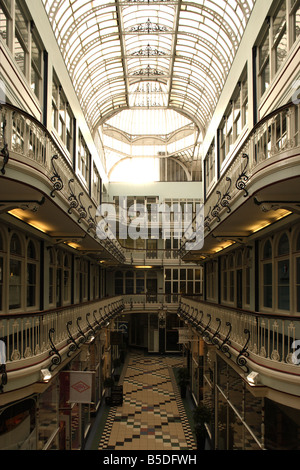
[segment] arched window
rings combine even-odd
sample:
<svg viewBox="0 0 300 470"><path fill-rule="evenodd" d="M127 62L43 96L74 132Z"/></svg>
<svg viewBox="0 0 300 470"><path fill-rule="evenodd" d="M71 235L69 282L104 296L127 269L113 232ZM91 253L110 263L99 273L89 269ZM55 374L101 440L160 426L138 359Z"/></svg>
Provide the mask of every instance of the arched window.
<svg viewBox="0 0 300 470"><path fill-rule="evenodd" d="M280 238L278 246L278 256L289 254L289 248L290 250L289 244L289 240L287 235L285 232Z"/></svg>
<svg viewBox="0 0 300 470"><path fill-rule="evenodd" d="M9 283L9 309L16 309L21 308L22 304L22 286L24 281L23 270L23 265L24 259L22 249L22 245L19 237L17 234L13 234L11 238L10 245Z"/></svg>
<svg viewBox="0 0 300 470"><path fill-rule="evenodd" d="M278 309L283 310L290 310L290 261L289 256L290 250L290 246L288 237L285 232L279 239L277 254L277 301Z"/></svg>
<svg viewBox="0 0 300 470"><path fill-rule="evenodd" d="M268 308L273 308L273 272L272 249L272 245L270 240L268 240L264 243L263 250L263 257L262 264L263 276L262 274L263 279L262 302L263 307Z"/></svg>
<svg viewBox="0 0 300 470"><path fill-rule="evenodd" d="M272 246L270 240L268 240L265 242L263 254L263 258L264 260L273 258L272 257Z"/></svg>
<svg viewBox="0 0 300 470"><path fill-rule="evenodd" d="M35 245L31 239L27 246L27 296L26 303L27 307L32 307L36 306L37 302L37 251Z"/></svg>

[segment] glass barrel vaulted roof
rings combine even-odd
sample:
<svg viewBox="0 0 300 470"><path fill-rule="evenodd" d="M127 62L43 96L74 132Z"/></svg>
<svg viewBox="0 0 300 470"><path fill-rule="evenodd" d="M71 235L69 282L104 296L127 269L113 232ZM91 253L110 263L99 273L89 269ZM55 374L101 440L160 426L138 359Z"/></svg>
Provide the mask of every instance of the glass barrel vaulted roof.
<svg viewBox="0 0 300 470"><path fill-rule="evenodd" d="M164 109L176 111L190 120L196 125L200 133L204 134L215 108L254 5L255 0L114 0L42 0L90 128L94 132L104 123L122 110Z"/></svg>

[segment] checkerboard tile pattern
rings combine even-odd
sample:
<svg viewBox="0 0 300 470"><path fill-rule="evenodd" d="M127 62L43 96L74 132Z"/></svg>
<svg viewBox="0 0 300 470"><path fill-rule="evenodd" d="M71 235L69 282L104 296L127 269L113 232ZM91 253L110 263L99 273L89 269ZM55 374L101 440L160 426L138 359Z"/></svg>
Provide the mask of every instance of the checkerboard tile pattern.
<svg viewBox="0 0 300 470"><path fill-rule="evenodd" d="M118 407L111 407L99 445L99 450L197 450L193 437L172 369L181 365L180 358L176 357L153 356L147 357L142 354L135 353L130 355L126 371L122 379L124 395L123 405Z"/></svg>

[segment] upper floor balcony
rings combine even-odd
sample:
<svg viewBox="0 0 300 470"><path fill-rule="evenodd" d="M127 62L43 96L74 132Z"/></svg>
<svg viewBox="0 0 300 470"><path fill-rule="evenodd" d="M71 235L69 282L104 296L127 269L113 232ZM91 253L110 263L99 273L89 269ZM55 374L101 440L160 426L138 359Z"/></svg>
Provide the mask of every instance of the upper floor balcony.
<svg viewBox="0 0 300 470"><path fill-rule="evenodd" d="M39 312L20 314L1 315L0 322L0 335L1 341L0 392L7 392L41 382L41 369L47 369L51 372L59 369L66 359L80 351L83 345L92 342L100 330L106 329L111 321L123 311L124 303L121 297L115 297L86 303ZM109 346L109 338L104 337L105 346Z"/></svg>
<svg viewBox="0 0 300 470"><path fill-rule="evenodd" d="M99 197L92 184L86 188L70 161L62 151L46 128L38 121L27 113L8 104L0 104L0 142L1 170L1 212L8 212L53 238L69 244L73 247L86 253L96 253L100 258L119 263L125 260L123 250L117 240L112 238L100 239L97 235L97 209L100 202Z"/></svg>
<svg viewBox="0 0 300 470"><path fill-rule="evenodd" d="M257 385L257 393L265 393L268 388L284 393L289 393L295 396L299 396L300 371L299 367L300 321L299 317L283 315L255 313L241 309L227 307L203 301L196 298L182 298L180 300L179 312L180 316L195 331L195 336L201 335L207 345L224 354L232 366L236 367L242 377L251 385ZM254 380L248 375L254 372Z"/></svg>
<svg viewBox="0 0 300 470"><path fill-rule="evenodd" d="M273 112L261 120L252 130L234 154L226 159L220 170L220 176L205 201L204 210L203 230L205 243L201 250L186 252L183 241L180 253L185 260L199 259L199 253L204 256L216 253L236 239L243 240L268 225L288 214L299 211L299 202L298 192L300 172L299 158L300 140L299 128L300 116L300 104L289 103ZM222 237L222 244L218 238Z"/></svg>

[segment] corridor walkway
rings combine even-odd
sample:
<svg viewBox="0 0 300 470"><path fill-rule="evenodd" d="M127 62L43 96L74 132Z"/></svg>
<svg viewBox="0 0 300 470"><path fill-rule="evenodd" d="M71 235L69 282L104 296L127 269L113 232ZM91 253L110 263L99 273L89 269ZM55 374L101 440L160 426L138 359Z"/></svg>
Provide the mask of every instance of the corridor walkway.
<svg viewBox="0 0 300 470"><path fill-rule="evenodd" d="M196 450L195 443L175 379L172 368L183 366L181 357L146 356L142 353L130 353L127 366L124 375L120 380L123 385L124 397L123 406L111 407L99 445L99 450L191 450Z"/></svg>

